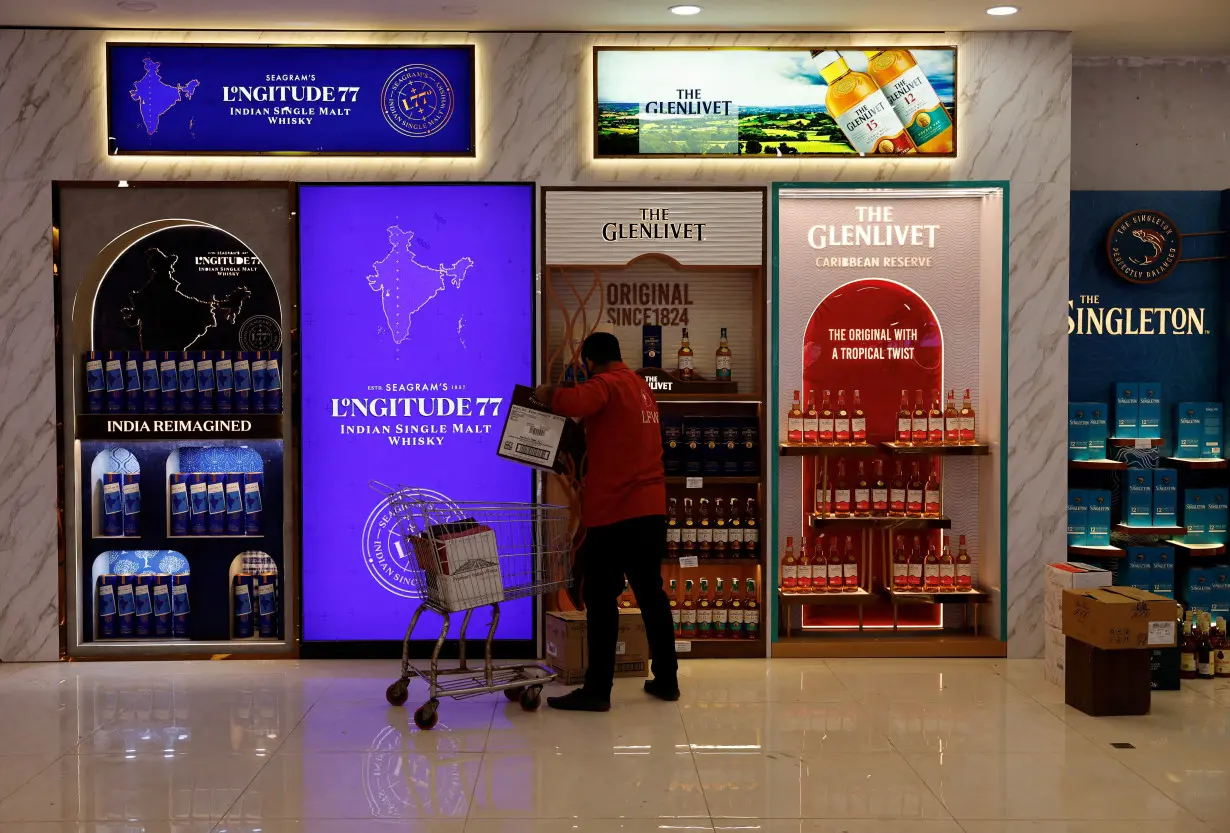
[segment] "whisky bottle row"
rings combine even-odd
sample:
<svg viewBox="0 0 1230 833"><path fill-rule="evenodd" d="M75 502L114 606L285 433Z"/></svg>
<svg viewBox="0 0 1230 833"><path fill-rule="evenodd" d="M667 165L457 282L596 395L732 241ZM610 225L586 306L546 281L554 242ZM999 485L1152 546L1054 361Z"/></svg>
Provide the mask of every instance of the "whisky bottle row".
<svg viewBox="0 0 1230 833"><path fill-rule="evenodd" d="M784 593L860 592L859 559L855 553L852 536L846 536L843 550L839 551L837 537L830 538L828 555L824 555L824 538L814 545L814 550L809 556L805 539L800 538L798 551L796 555L793 537L788 537L781 565L781 588Z"/></svg>
<svg viewBox="0 0 1230 833"><path fill-rule="evenodd" d="M883 461L875 460L872 474L868 476L866 461L857 461L857 471L852 479L847 473L847 460L841 459L837 464L835 477L830 484L826 478L817 483L814 510L820 516L828 518L863 517L936 518L941 514L941 485L938 465L933 465L927 479L923 479L918 461L913 463L911 475L906 478L901 461L895 462L895 472L891 480L885 481Z"/></svg>
<svg viewBox="0 0 1230 833"><path fill-rule="evenodd" d="M1180 679L1193 679L1230 678L1230 635L1227 631L1226 620L1220 616L1213 622L1210 613L1188 610L1182 626L1179 642L1180 650Z"/></svg>
<svg viewBox="0 0 1230 833"><path fill-rule="evenodd" d="M921 537L915 534L907 550L906 536L897 536L895 540L892 567L892 590L899 592L946 593L951 592L969 592L973 590L973 570L964 535L959 536L958 552L955 557L951 554L950 535L943 536L942 551L937 555L934 541L929 538L923 555Z"/></svg>
<svg viewBox="0 0 1230 833"><path fill-rule="evenodd" d="M932 391L929 406L920 389L915 391L912 406L908 390L903 390L892 438L895 443L920 446L969 445L976 443L976 413L971 401L971 389L965 389L961 405L957 406L954 389L949 389L945 406L941 408L939 390ZM835 406L829 390L824 390L818 408L814 390L810 391L805 410L801 404L800 391L795 390L787 418L787 442L793 444L829 446L839 445L864 445L868 443L867 416L861 405L860 390L854 390L852 401L847 405L845 390L838 390Z"/></svg>
<svg viewBox="0 0 1230 833"><path fill-rule="evenodd" d="M668 499L667 535L667 553L672 558L683 556L749 558L758 558L760 529L755 498L745 500L701 497L699 501L689 498L682 499L682 518L679 513L680 500L673 498Z"/></svg>
<svg viewBox="0 0 1230 833"><path fill-rule="evenodd" d="M675 634L681 639L754 639L759 636L761 607L755 580L746 579L746 590L740 588L740 579L734 578L727 589L722 578L716 578L716 590L711 596L708 578L700 578L698 594L692 580L685 580L682 599L678 593L677 581L671 579L669 597Z"/></svg>
<svg viewBox="0 0 1230 833"><path fill-rule="evenodd" d="M698 378L695 368L695 357L691 344L687 327L682 330L681 345L677 354L677 374L679 379L683 381L692 381ZM721 328L719 344L715 354L715 371L714 378L719 381L730 381L732 377L733 361L733 355L729 347L727 332L727 328Z"/></svg>
<svg viewBox="0 0 1230 833"><path fill-rule="evenodd" d="M957 556L952 556L949 536L944 536L942 551L937 555L934 541L928 540L925 556L922 547L922 536L915 535L907 547L906 536L896 536L892 561L891 588L898 592L944 593L973 591L973 570L964 535L960 535ZM788 537L781 563L781 588L783 593L859 592L861 586L860 561L855 552L852 536L845 536L844 547L840 548L837 537L829 538L827 556L823 537L813 545L813 550L809 555L806 539L800 539L797 553L793 537Z"/></svg>

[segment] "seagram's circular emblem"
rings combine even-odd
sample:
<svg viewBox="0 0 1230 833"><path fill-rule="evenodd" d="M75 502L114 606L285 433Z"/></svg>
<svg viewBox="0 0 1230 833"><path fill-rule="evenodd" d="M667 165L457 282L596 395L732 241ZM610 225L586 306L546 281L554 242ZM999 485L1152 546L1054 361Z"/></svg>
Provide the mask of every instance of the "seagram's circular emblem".
<svg viewBox="0 0 1230 833"><path fill-rule="evenodd" d="M241 349L252 351L270 351L280 349L282 341L280 325L271 317L263 315L254 315L245 321L239 331L239 340Z"/></svg>
<svg viewBox="0 0 1230 833"><path fill-rule="evenodd" d="M400 597L412 599L422 599L423 588L418 585L419 568L416 555L405 541L406 536L417 534L423 520L411 504L421 501L432 506L434 512L439 512L441 506L451 510L454 517L461 517L461 511L448 497L429 489L413 487L398 489L397 498L403 504L395 507L387 496L379 500L364 525L361 542L362 554L366 566L373 579L389 592Z"/></svg>
<svg viewBox="0 0 1230 833"><path fill-rule="evenodd" d="M1109 263L1116 274L1132 283L1149 284L1159 282L1171 274L1182 257L1182 237L1175 223L1162 213L1149 210L1137 210L1120 217L1111 228L1107 236L1106 246Z"/></svg>
<svg viewBox="0 0 1230 833"><path fill-rule="evenodd" d="M384 116L389 125L399 133L414 138L420 138L434 135L447 124L453 114L455 103L453 87L443 73L433 67L423 64L412 64L400 68L391 74L384 84L381 95L381 105Z"/></svg>

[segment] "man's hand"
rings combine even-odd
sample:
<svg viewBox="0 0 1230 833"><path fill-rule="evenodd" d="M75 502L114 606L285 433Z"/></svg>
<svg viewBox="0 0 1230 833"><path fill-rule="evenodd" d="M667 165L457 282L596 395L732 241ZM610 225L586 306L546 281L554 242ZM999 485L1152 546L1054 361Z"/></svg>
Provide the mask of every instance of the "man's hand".
<svg viewBox="0 0 1230 833"><path fill-rule="evenodd" d="M543 384L536 387L534 393L534 398L548 406L551 405L555 387L549 384Z"/></svg>

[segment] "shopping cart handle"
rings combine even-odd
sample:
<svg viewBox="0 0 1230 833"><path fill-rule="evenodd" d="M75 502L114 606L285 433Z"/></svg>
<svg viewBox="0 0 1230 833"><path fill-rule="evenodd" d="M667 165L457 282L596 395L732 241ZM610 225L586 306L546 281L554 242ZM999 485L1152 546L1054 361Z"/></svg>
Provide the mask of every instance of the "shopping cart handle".
<svg viewBox="0 0 1230 833"><path fill-rule="evenodd" d="M389 495L397 491L397 490L378 480L369 480L369 487L375 491L382 494Z"/></svg>

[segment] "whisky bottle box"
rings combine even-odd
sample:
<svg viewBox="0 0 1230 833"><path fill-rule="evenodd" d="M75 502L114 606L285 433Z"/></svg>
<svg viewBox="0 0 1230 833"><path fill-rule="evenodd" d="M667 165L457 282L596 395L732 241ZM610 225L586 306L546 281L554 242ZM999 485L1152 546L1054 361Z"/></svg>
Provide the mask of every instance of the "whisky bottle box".
<svg viewBox="0 0 1230 833"><path fill-rule="evenodd" d="M1089 427L1089 419L1087 415L1085 403L1068 403L1068 451L1069 459L1076 461L1090 459L1088 455Z"/></svg>
<svg viewBox="0 0 1230 833"><path fill-rule="evenodd" d="M642 329L642 368L662 368L662 332L660 326L646 325Z"/></svg>
<svg viewBox="0 0 1230 833"><path fill-rule="evenodd" d="M122 491L123 527L123 534L128 537L138 537L140 533L140 516L141 506L140 473L124 473Z"/></svg>
<svg viewBox="0 0 1230 833"><path fill-rule="evenodd" d="M1105 547L1110 545L1111 519L1111 492L1107 490L1088 490L1088 530L1086 545L1091 546Z"/></svg>
<svg viewBox="0 0 1230 833"><path fill-rule="evenodd" d="M1201 456L1201 448L1203 435L1204 403L1192 402L1180 402L1176 407L1176 430L1177 434L1176 457L1183 458L1197 458Z"/></svg>
<svg viewBox="0 0 1230 833"><path fill-rule="evenodd" d="M1138 389L1135 383L1125 383L1121 382L1116 384L1114 388L1115 402L1115 438L1138 438L1139 424L1139 404Z"/></svg>
<svg viewBox="0 0 1230 833"><path fill-rule="evenodd" d="M1152 580L1153 584L1152 592L1170 598L1174 598L1175 572L1175 554L1173 546L1152 546L1150 560L1153 576Z"/></svg>
<svg viewBox="0 0 1230 833"><path fill-rule="evenodd" d="M1183 525L1188 529L1183 542L1194 544L1211 543L1208 510L1208 503L1211 495L1210 490L1188 488L1183 491Z"/></svg>
<svg viewBox="0 0 1230 833"><path fill-rule="evenodd" d="M124 364L126 357L126 351L108 351L104 369L105 373L106 401L106 412L111 413L120 413L124 412L125 390Z"/></svg>
<svg viewBox="0 0 1230 833"><path fill-rule="evenodd" d="M1215 586L1221 574L1226 572L1226 568L1190 567L1184 571L1180 586L1181 596L1180 600L1188 611L1212 613L1216 600Z"/></svg>
<svg viewBox="0 0 1230 833"><path fill-rule="evenodd" d="M1140 527L1148 527L1152 525L1153 509L1153 473L1151 469L1129 468L1126 472L1126 492L1124 498L1124 519L1127 526Z"/></svg>
<svg viewBox="0 0 1230 833"><path fill-rule="evenodd" d="M1108 426L1107 419L1109 409L1106 403L1085 403L1088 433L1086 447L1086 459L1093 460L1106 459L1107 453Z"/></svg>
<svg viewBox="0 0 1230 833"><path fill-rule="evenodd" d="M1067 533L1068 546L1080 546L1085 545L1088 538L1088 490L1074 489L1069 489L1068 494L1067 525L1068 535Z"/></svg>
<svg viewBox="0 0 1230 833"><path fill-rule="evenodd" d="M125 391L124 396L124 409L126 413L140 413L142 409L142 374L141 369L142 351L127 351L124 366Z"/></svg>
<svg viewBox="0 0 1230 833"><path fill-rule="evenodd" d="M1158 468L1152 471L1153 487L1152 504L1152 524L1157 527L1178 526L1177 508L1178 504L1178 471L1173 469Z"/></svg>
<svg viewBox="0 0 1230 833"><path fill-rule="evenodd" d="M1223 409L1221 403L1210 403L1203 403L1203 427L1200 457L1217 459L1222 457Z"/></svg>
<svg viewBox="0 0 1230 833"><path fill-rule="evenodd" d="M1210 490L1206 505L1206 516L1208 520L1208 534L1211 542L1222 544L1227 542L1227 526L1230 519L1230 508L1227 503L1227 493L1225 489L1219 487Z"/></svg>
<svg viewBox="0 0 1230 833"><path fill-rule="evenodd" d="M105 380L103 352L99 351L89 351L84 354L84 375L87 412L92 413L102 413L103 409L106 384Z"/></svg>
<svg viewBox="0 0 1230 833"><path fill-rule="evenodd" d="M665 475L670 476L680 476L683 471L683 425L680 417L663 414L661 418L663 445L663 460Z"/></svg>
<svg viewBox="0 0 1230 833"><path fill-rule="evenodd" d="M1132 587L1154 593L1152 556L1152 547L1127 547L1125 558L1117 559L1114 568L1114 586L1121 586Z"/></svg>
<svg viewBox="0 0 1230 833"><path fill-rule="evenodd" d="M1162 414L1162 387L1160 383L1154 382L1138 382L1137 386L1138 394L1138 432L1136 436L1142 438L1162 438L1162 432L1161 418Z"/></svg>

